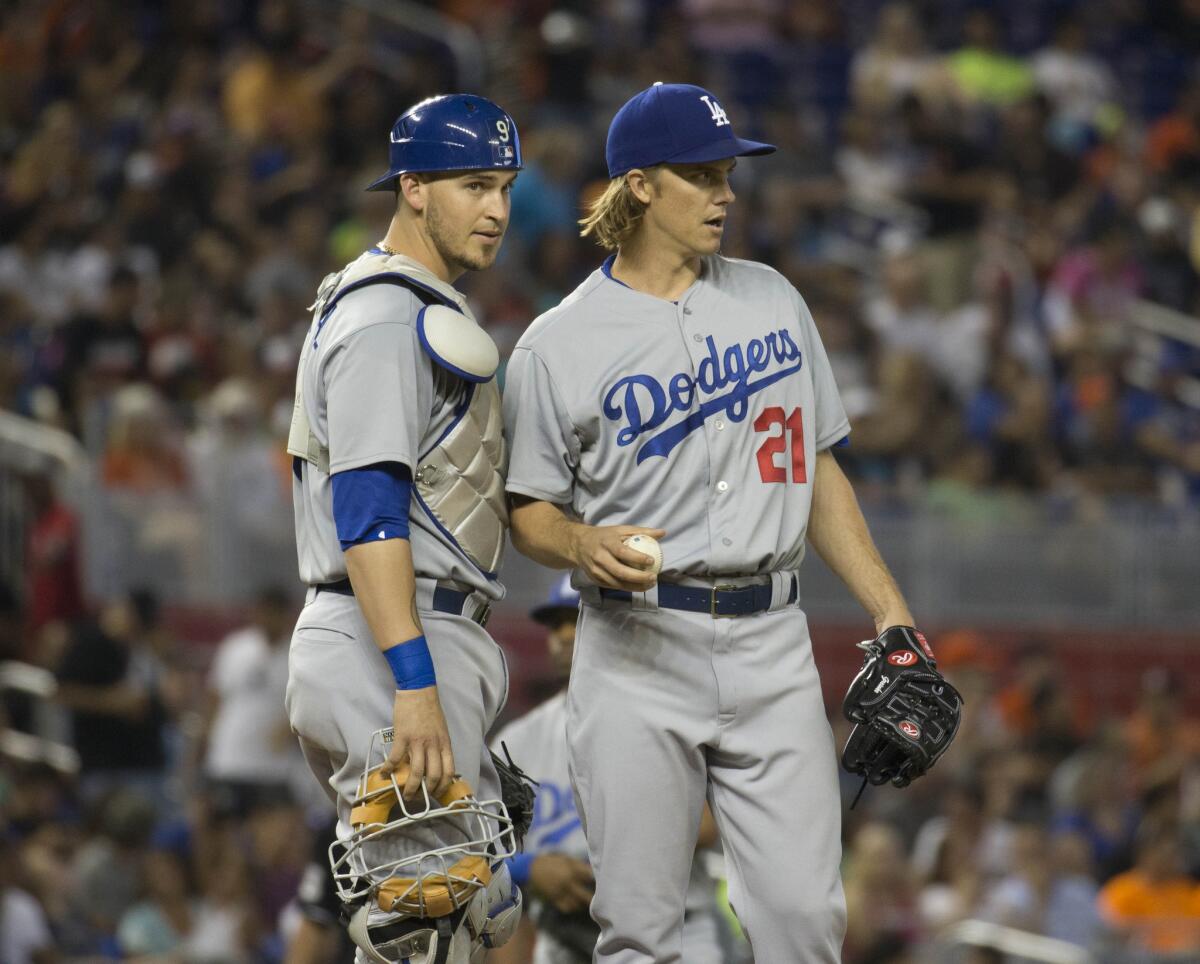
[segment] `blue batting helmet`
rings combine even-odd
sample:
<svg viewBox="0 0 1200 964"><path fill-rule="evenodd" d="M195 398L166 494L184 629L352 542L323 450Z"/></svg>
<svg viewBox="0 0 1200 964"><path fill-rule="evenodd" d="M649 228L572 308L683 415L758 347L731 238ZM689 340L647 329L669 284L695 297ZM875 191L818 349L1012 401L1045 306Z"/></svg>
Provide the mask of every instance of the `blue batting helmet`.
<svg viewBox="0 0 1200 964"><path fill-rule="evenodd" d="M400 116L391 129L389 149L389 171L366 187L368 191L392 189L396 179L403 173L493 169L521 170L522 162L517 127L510 115L497 105L483 97L467 94L452 94L429 98L417 104Z"/></svg>

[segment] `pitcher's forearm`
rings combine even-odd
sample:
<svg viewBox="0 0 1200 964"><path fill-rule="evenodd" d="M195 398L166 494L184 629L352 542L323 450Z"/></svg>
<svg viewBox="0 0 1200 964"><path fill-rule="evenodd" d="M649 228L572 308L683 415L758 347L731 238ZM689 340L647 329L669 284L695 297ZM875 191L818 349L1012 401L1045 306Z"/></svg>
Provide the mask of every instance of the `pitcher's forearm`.
<svg viewBox="0 0 1200 964"><path fill-rule="evenodd" d="M913 625L913 618L900 590L873 542L852 487L831 453L826 451L818 455L814 486L812 510L808 530L808 540L828 566L848 588L876 623L877 630L890 625Z"/></svg>
<svg viewBox="0 0 1200 964"><path fill-rule="evenodd" d="M547 502L512 495L510 515L512 542L518 551L542 565L554 569L572 568L578 565L576 552L578 531L583 528L582 524L570 520L559 507Z"/></svg>

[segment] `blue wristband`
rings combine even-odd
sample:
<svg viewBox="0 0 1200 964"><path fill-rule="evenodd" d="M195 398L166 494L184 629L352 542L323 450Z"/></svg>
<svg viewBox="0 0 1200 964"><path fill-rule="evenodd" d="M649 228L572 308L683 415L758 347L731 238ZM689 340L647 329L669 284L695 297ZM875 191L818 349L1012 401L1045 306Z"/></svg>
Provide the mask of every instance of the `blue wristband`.
<svg viewBox="0 0 1200 964"><path fill-rule="evenodd" d="M532 865L538 854L530 853L518 853L507 860L512 881L519 886L528 886Z"/></svg>
<svg viewBox="0 0 1200 964"><path fill-rule="evenodd" d="M393 646L382 652L392 671L398 690L412 690L426 688L437 684L433 663L425 636L421 635L405 642Z"/></svg>

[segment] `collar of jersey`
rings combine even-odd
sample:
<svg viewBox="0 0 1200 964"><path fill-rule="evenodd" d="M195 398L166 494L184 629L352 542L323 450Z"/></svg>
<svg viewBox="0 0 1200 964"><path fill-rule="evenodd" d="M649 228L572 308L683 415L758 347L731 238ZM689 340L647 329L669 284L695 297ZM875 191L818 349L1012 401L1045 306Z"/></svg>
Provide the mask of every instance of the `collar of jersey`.
<svg viewBox="0 0 1200 964"><path fill-rule="evenodd" d="M604 261L601 266L601 271L607 278L617 284L630 290L646 296L661 301L665 300L636 289L617 278L612 273L612 266L615 261L616 254L610 254ZM701 274L697 277L697 282L704 277L703 264L702 260L702 269ZM681 303L678 299L668 302L677 306ZM695 284L687 289L691 291Z"/></svg>

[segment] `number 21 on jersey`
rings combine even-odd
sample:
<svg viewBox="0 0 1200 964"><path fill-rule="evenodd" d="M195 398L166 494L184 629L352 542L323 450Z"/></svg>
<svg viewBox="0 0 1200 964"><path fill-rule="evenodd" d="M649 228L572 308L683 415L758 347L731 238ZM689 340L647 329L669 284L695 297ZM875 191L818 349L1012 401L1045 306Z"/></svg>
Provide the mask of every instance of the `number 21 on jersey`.
<svg viewBox="0 0 1200 964"><path fill-rule="evenodd" d="M787 465L776 461L779 455L790 450L791 482L796 483L807 483L802 412L798 406L788 415L780 405L764 408L752 424L756 433L770 433L758 449L756 455L761 478L764 483L783 483L788 481Z"/></svg>

